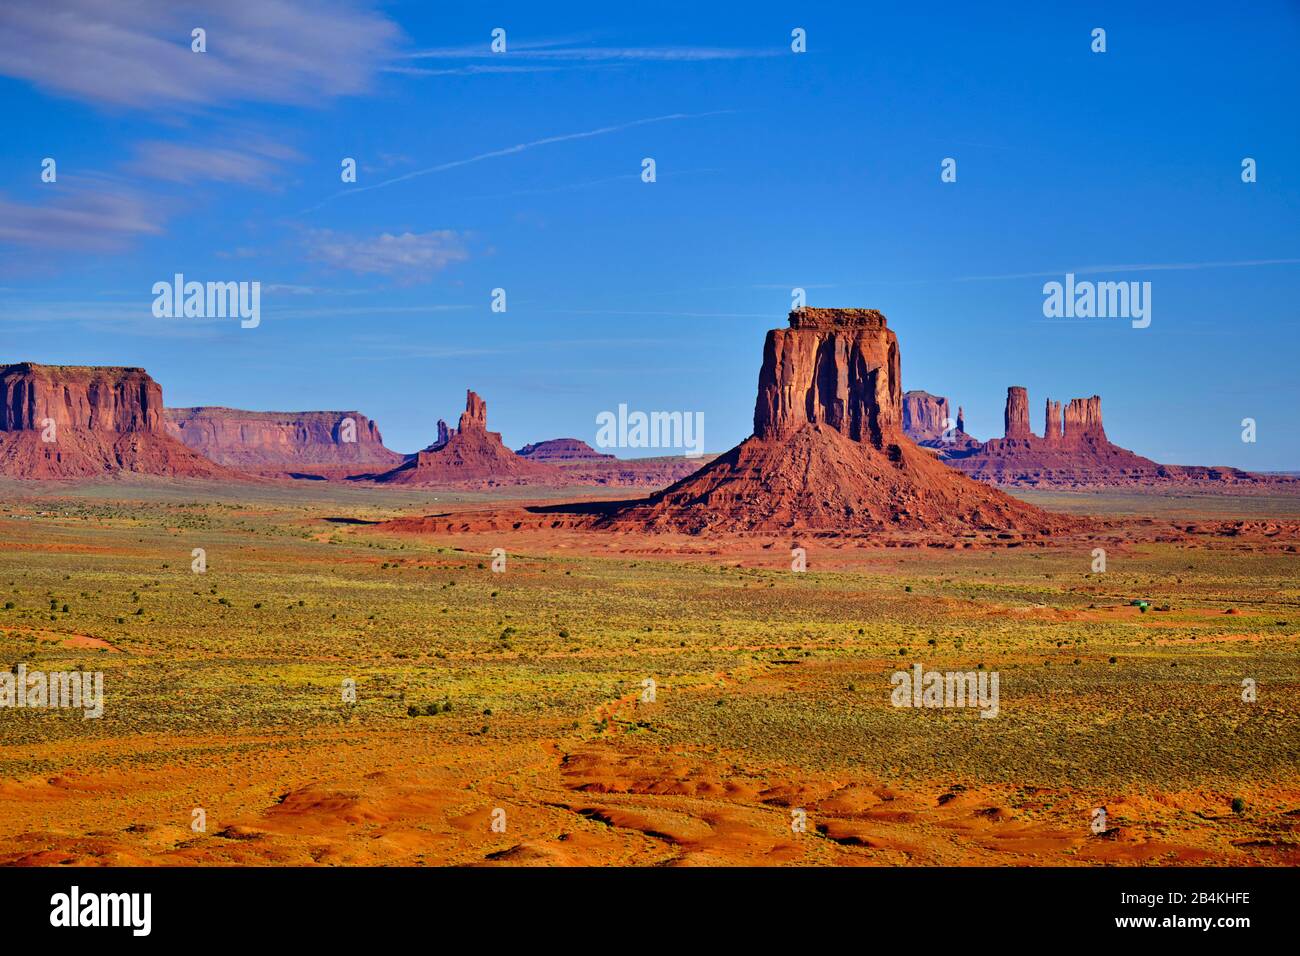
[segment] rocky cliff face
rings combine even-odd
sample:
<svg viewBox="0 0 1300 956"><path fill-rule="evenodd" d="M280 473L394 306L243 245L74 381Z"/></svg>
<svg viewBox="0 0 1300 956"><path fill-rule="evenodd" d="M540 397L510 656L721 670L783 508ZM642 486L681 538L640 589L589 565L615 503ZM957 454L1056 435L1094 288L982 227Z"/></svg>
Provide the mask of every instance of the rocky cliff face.
<svg viewBox="0 0 1300 956"><path fill-rule="evenodd" d="M125 472L176 477L231 477L230 473L167 435L163 423L162 387L141 368L76 366L53 366L23 363L0 367L0 474L21 478L78 478L111 475Z"/></svg>
<svg viewBox="0 0 1300 956"><path fill-rule="evenodd" d="M903 431L910 438L918 442L940 439L947 429L950 416L948 398L932 395L925 391L914 390L903 393Z"/></svg>
<svg viewBox="0 0 1300 956"><path fill-rule="evenodd" d="M0 367L0 431L11 432L41 429L47 420L54 422L56 426L103 433L159 432L163 408L161 387L142 368L38 365L32 362Z"/></svg>
<svg viewBox="0 0 1300 956"><path fill-rule="evenodd" d="M790 328L768 331L754 419L754 437L768 441L789 437L809 423L823 424L853 441L866 441L879 448L901 436L902 399L897 340L881 312L865 309L803 309L790 313Z"/></svg>
<svg viewBox="0 0 1300 956"><path fill-rule="evenodd" d="M518 456L503 446L500 434L487 430L486 402L472 390L467 390L466 407L454 432L449 432L444 423L439 422L439 441L388 472L367 476L383 483L419 485L444 485L467 484L486 486L509 484L565 484L565 474L551 465Z"/></svg>
<svg viewBox="0 0 1300 956"><path fill-rule="evenodd" d="M379 429L371 419L355 411L263 412L217 407L167 408L165 415L167 431L190 448L223 465L262 471L310 469L314 466L354 465L391 467L404 460L402 456L384 447Z"/></svg>
<svg viewBox="0 0 1300 956"><path fill-rule="evenodd" d="M604 509L592 522L599 527L696 533L805 530L861 534L890 530L935 534L957 533L1015 538L1041 534L1070 523L967 479L903 435L899 352L896 337L879 311L859 309L803 309L790 313L789 327L767 333L752 437L687 478L643 501Z"/></svg>
<svg viewBox="0 0 1300 956"><path fill-rule="evenodd" d="M1086 439L1102 442L1107 441L1102 423L1101 400L1099 396L1095 395L1089 398L1077 398L1070 401L1064 411L1064 428L1063 435L1065 442L1076 444Z"/></svg>
<svg viewBox="0 0 1300 956"><path fill-rule="evenodd" d="M979 445L978 441L965 432L964 410L958 406L954 427L948 426L951 419L951 407L947 398L919 390L905 392L903 396L903 430L905 435L921 446L935 449L945 454L957 449L964 449Z"/></svg>

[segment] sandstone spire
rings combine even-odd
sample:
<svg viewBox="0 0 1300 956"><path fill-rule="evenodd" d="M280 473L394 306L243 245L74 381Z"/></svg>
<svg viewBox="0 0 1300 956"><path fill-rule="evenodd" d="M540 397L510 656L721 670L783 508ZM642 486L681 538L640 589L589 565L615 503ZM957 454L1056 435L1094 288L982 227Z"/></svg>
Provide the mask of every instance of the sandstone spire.
<svg viewBox="0 0 1300 956"><path fill-rule="evenodd" d="M520 457L504 446L499 433L487 431L486 403L477 393L467 389L466 407L455 430L448 429L444 421L438 421L438 440L392 470L374 477L376 481L400 484L434 485L473 483L482 485L540 483L563 484L564 474L550 465Z"/></svg>
<svg viewBox="0 0 1300 956"><path fill-rule="evenodd" d="M1008 388L1004 417L1004 438L1009 439L1026 439L1032 436L1029 423L1029 415L1027 390L1020 386L1012 386Z"/></svg>
<svg viewBox="0 0 1300 956"><path fill-rule="evenodd" d="M1044 437L1047 442L1056 443L1062 439L1062 410L1060 401L1054 401L1049 398L1046 402L1045 413L1046 423Z"/></svg>

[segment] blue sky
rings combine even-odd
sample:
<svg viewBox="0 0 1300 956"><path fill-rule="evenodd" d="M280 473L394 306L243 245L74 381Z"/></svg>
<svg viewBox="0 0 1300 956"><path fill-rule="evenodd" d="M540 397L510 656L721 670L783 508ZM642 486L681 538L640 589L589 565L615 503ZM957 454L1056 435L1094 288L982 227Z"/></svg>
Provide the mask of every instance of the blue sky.
<svg viewBox="0 0 1300 956"><path fill-rule="evenodd" d="M325 4L294 0L178 5L9 0L0 11L0 312L4 361L144 365L162 384L168 405L219 404L252 409L356 408L376 419L389 446L405 452L429 444L439 417L454 421L471 386L488 400L489 424L512 446L570 434L594 443L597 413L612 408L703 411L707 448L720 452L749 434L764 332L784 323L792 286L807 288L809 305L877 307L899 335L905 388L925 388L965 407L968 431L999 436L1006 385L1028 386L1034 427L1041 431L1043 400L1101 394L1110 438L1159 461L1300 470L1297 357L1300 340L1300 132L1300 4L1068 3L860 8L849 4L652 5ZM1151 281L1152 325L1135 330L1126 319L1044 319L1042 284L1070 271L1093 280ZM153 318L151 286L179 271L189 279L262 282L262 323ZM342 158L358 160L358 183L340 182ZM190 51L192 27L206 28L208 53ZM56 158L58 182L40 182L42 158ZM957 159L957 183L939 181L943 158ZM1258 442L1241 442L1242 418L1257 419ZM806 29L808 52L790 52L790 31ZM489 52L493 28L506 29L507 53ZM1241 182L1242 158L1257 160L1258 182ZM495 287L507 289L507 313L489 309ZM642 158L655 158L657 182L640 181ZM1090 52L1093 28L1106 29L1106 53Z"/></svg>

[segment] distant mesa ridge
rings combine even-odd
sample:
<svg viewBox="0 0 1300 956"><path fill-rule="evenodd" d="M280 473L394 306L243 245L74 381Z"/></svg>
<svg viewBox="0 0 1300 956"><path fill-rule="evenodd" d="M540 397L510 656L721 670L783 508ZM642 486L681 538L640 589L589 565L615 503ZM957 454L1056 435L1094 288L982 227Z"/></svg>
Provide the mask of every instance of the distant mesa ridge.
<svg viewBox="0 0 1300 956"><path fill-rule="evenodd" d="M416 485L578 484L664 487L661 493L618 512L623 520L677 527L912 527L935 521L946 527L1044 526L1041 512L1021 512L1010 498L979 499L965 485L953 484L949 467L987 484L1015 487L1144 487L1168 484L1295 490L1300 482L1294 474L1253 474L1234 467L1163 465L1112 443L1105 433L1100 396L1045 402L1042 436L1031 429L1027 388L1008 387L1002 437L981 442L965 432L964 410L958 407L953 429L949 399L923 391L902 392L897 341L882 312L871 309L803 308L790 313L788 327L769 331L765 341L751 438L717 459L674 456L620 460L572 437L528 444L514 454L487 425L487 403L470 389L456 429L439 419L434 443L412 456L387 449L376 424L358 411L261 412L214 406L165 409L161 387L142 367L20 364L0 365L0 476L28 479L74 479L125 474L223 479L278 477L367 480Z"/></svg>
<svg viewBox="0 0 1300 956"><path fill-rule="evenodd" d="M517 451L518 456L537 461L552 462L596 462L616 460L614 455L598 452L588 444L576 438L560 438L526 445Z"/></svg>
<svg viewBox="0 0 1300 956"><path fill-rule="evenodd" d="M238 468L255 469L347 465L392 467L404 460L403 456L385 447L379 429L373 421L357 411L317 411L295 412L253 411L211 406L188 408L170 408L165 410L166 430L192 449L220 464Z"/></svg>
<svg viewBox="0 0 1300 956"><path fill-rule="evenodd" d="M689 458L679 455L626 459L621 459L611 454L598 452L585 442L575 438L562 438L526 445L517 452L523 458L548 464L563 470L567 477L575 483L614 486L662 488L697 471L711 460L712 456Z"/></svg>

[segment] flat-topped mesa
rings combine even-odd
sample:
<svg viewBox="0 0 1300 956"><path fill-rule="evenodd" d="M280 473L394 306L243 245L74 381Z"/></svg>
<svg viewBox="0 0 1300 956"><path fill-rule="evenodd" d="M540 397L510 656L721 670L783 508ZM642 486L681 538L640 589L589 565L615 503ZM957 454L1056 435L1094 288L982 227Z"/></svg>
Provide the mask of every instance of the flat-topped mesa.
<svg viewBox="0 0 1300 956"><path fill-rule="evenodd" d="M232 473L190 449L166 432L162 388L142 367L59 366L21 363L0 366L0 476L29 479L60 479L104 476L127 473L173 477L233 477Z"/></svg>
<svg viewBox="0 0 1300 956"><path fill-rule="evenodd" d="M950 406L946 397L936 396L921 390L914 390L903 393L902 419L904 434L918 442L940 439L949 427Z"/></svg>
<svg viewBox="0 0 1300 956"><path fill-rule="evenodd" d="M816 329L826 331L848 329L863 329L884 330L887 326L887 320L883 313L874 309L848 308L819 308L806 307L790 311L788 318L790 329Z"/></svg>
<svg viewBox="0 0 1300 956"><path fill-rule="evenodd" d="M1029 421L1028 395L1026 388L1019 386L1012 386L1008 388L1004 416L1004 438L1009 439L1027 439L1034 437L1031 431Z"/></svg>
<svg viewBox="0 0 1300 956"><path fill-rule="evenodd" d="M255 411L213 406L166 408L165 413L166 431L195 451L222 465L263 471L314 466L357 464L392 466L402 461L402 456L384 447L382 437L375 423L366 416L354 410L281 412L275 411Z"/></svg>
<svg viewBox="0 0 1300 956"><path fill-rule="evenodd" d="M1044 437L1045 441L1055 444L1062 440L1062 410L1060 401L1054 401L1050 399L1046 399L1045 414L1046 423Z"/></svg>
<svg viewBox="0 0 1300 956"><path fill-rule="evenodd" d="M762 440L781 440L810 425L830 427L855 441L867 442L879 448L902 437L902 398L897 339L880 312L869 309L801 309L789 313L789 328L768 331L754 417L754 436Z"/></svg>
<svg viewBox="0 0 1300 956"><path fill-rule="evenodd" d="M615 455L598 452L586 443L576 438L560 438L526 445L515 453L521 457L537 461L554 462L612 462L616 460Z"/></svg>
<svg viewBox="0 0 1300 956"><path fill-rule="evenodd" d="M1104 442L1106 438L1102 421L1101 400L1097 394L1088 398L1080 398L1072 399L1064 410L1064 440L1068 443L1076 443L1086 439L1091 439Z"/></svg>
<svg viewBox="0 0 1300 956"><path fill-rule="evenodd" d="M48 419L57 426L107 433L142 432L163 434L161 386L142 368L133 367L59 366L20 363L0 367L0 431L41 431Z"/></svg>

